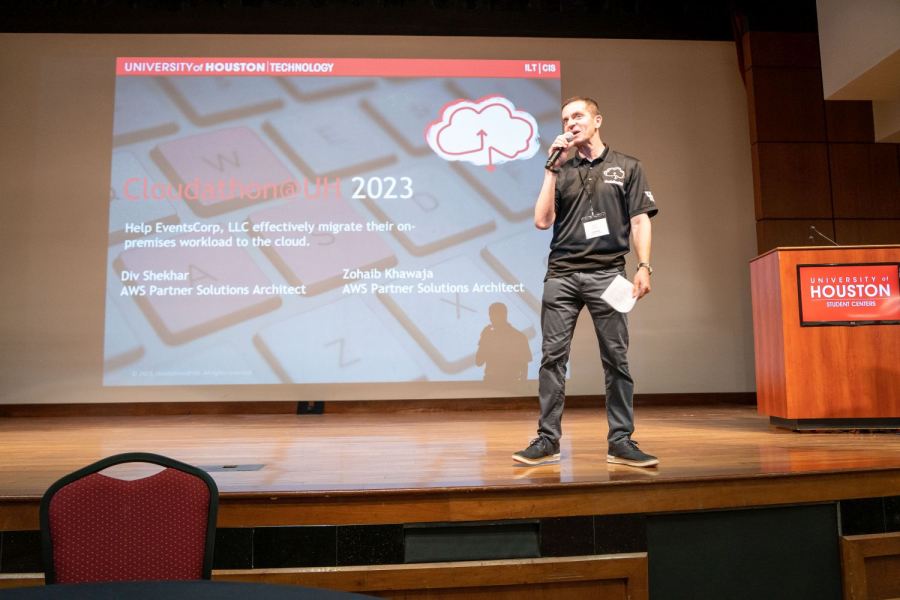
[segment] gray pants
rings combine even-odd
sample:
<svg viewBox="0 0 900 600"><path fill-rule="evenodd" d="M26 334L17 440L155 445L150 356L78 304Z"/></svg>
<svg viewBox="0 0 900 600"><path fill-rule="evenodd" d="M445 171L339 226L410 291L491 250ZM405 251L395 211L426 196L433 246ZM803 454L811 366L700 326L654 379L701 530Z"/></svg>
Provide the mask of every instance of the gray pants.
<svg viewBox="0 0 900 600"><path fill-rule="evenodd" d="M617 269L573 274L546 280L544 287L541 316L543 356L539 376L539 395L541 411L538 434L556 442L562 436L561 421L565 399L566 368L577 318L585 304L592 318L599 344L606 385L606 407L609 430L607 438L610 443L629 438L634 430L633 407L633 381L629 372L626 356L629 342L626 315L617 311L600 298L615 276L623 273Z"/></svg>

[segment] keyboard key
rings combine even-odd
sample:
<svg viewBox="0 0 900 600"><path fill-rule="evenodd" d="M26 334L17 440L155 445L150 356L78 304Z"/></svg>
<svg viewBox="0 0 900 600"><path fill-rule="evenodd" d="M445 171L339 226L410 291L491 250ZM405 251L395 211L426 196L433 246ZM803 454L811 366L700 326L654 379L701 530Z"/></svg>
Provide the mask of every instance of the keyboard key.
<svg viewBox="0 0 900 600"><path fill-rule="evenodd" d="M253 234L272 242L272 246L263 247L263 251L291 286L307 285L306 295L315 295L347 283L343 278L344 269L385 269L397 264L397 259L391 249L378 233L365 231L332 233L319 231L319 224L338 223L365 223L364 219L344 200L333 196L324 199L298 200L250 214L247 220L253 225L269 223L276 225L287 223L312 223L316 233L275 233L268 231ZM309 246L284 245L283 240L300 240L305 238Z"/></svg>
<svg viewBox="0 0 900 600"><path fill-rule="evenodd" d="M301 108L268 120L263 126L264 131L307 177L343 177L383 167L397 161L397 151L386 141L384 133L361 112L355 102L345 101L341 103L313 109Z"/></svg>
<svg viewBox="0 0 900 600"><path fill-rule="evenodd" d="M559 94L551 93L536 81L517 79L458 78L450 82L449 86L459 97L474 101L493 95L500 95L511 101L516 108L527 112L537 119L542 116L552 115L559 121L561 111Z"/></svg>
<svg viewBox="0 0 900 600"><path fill-rule="evenodd" d="M157 183L129 151L113 152L110 194L110 216L108 245L120 244L127 239L135 239L146 234L143 230L125 232L126 224L153 226L157 223L172 224L179 222L179 218L170 202L165 199L128 199L141 196L146 181L147 190Z"/></svg>
<svg viewBox="0 0 900 600"><path fill-rule="evenodd" d="M468 286L469 292L449 288L446 292L438 290L434 293L378 294L379 298L442 371L449 373L456 373L474 365L474 359L482 331L490 323L489 308L493 303L500 302L506 305L508 312L507 319L511 326L525 334L528 339L533 338L536 333L533 323L511 300L511 295L498 291L474 291L474 285L489 286L495 282L471 259L461 256L431 267L435 277L422 283L437 287L444 283L457 286Z"/></svg>
<svg viewBox="0 0 900 600"><path fill-rule="evenodd" d="M280 77L276 79L285 86L295 99L304 102L311 102L374 88L378 84L372 78L342 77Z"/></svg>
<svg viewBox="0 0 900 600"><path fill-rule="evenodd" d="M145 351L137 336L127 322L121 311L111 298L107 296L106 303L106 308L104 334L104 371L107 372L119 369L138 360L143 356Z"/></svg>
<svg viewBox="0 0 900 600"><path fill-rule="evenodd" d="M198 185L203 190L215 190L210 194L201 193L199 199L186 199L185 203L200 217L212 217L235 209L270 200L279 196L278 187L283 182L294 179L293 175L266 145L260 137L249 128L241 126L198 134L161 143L151 153L160 168L174 185L180 184L186 195L197 195L197 191L188 191L188 186Z"/></svg>
<svg viewBox="0 0 900 600"><path fill-rule="evenodd" d="M136 77L117 77L116 82L113 135L113 146L122 146L154 138L173 134L179 131L179 127L168 106L163 104L158 95L158 91L146 78Z"/></svg>
<svg viewBox="0 0 900 600"><path fill-rule="evenodd" d="M428 125L440 118L443 107L457 98L447 89L442 80L424 80L408 85L384 88L379 94L368 97L362 102L363 109L396 141L409 153L415 155L425 155L433 153L425 138L425 132Z"/></svg>
<svg viewBox="0 0 900 600"><path fill-rule="evenodd" d="M408 231L400 231L395 227L392 233L412 255L423 256L446 248L492 231L496 228L495 220L485 208L481 199L470 186L466 185L442 159L434 157L416 162L395 172L383 172L399 181L394 195L401 196L407 193L401 177L409 177L412 181L412 197L408 199L399 198L364 199L363 204L382 221L390 221L396 224L413 224L414 228Z"/></svg>
<svg viewBox="0 0 900 600"><path fill-rule="evenodd" d="M270 77L212 77L174 77L157 79L160 85L191 122L199 126L208 126L279 109L284 105L279 87Z"/></svg>
<svg viewBox="0 0 900 600"><path fill-rule="evenodd" d="M145 286L146 294L132 296L164 343L172 345L182 344L275 309L281 305L281 298L273 294L253 294L254 286L267 286L271 283L245 250L234 246L218 247L181 247L182 240L200 240L206 238L214 240L234 240L229 235L222 233L209 235L189 234L173 238L176 246L171 248L138 248L125 251L114 261L114 267L120 275L124 271L141 274L141 278L133 284L126 284L123 290L125 296L138 285ZM146 281L142 274L145 272L187 274L187 280ZM250 293L238 293L243 287Z"/></svg>
<svg viewBox="0 0 900 600"><path fill-rule="evenodd" d="M263 329L254 339L255 346L270 364L283 383L348 383L420 381L425 379L423 370L405 351L389 330L358 296L345 298Z"/></svg>
<svg viewBox="0 0 900 600"><path fill-rule="evenodd" d="M526 291L522 296L526 303L540 315L544 278L546 274L549 254L549 247L552 236L551 230L539 230L535 228L528 228L519 233L490 244L482 251L482 256L490 267L500 275L505 282L512 284L523 283Z"/></svg>

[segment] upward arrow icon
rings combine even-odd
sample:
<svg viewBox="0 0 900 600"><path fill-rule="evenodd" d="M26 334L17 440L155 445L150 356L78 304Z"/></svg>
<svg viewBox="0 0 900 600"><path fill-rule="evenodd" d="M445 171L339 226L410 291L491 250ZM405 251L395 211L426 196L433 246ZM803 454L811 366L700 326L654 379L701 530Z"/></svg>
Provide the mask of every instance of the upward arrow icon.
<svg viewBox="0 0 900 600"><path fill-rule="evenodd" d="M493 164L492 159L492 155L491 153L493 149L492 147L488 147L488 164L486 168L489 172L493 172L496 168ZM479 151L484 149L485 145L485 138L488 134L482 129L477 133L481 140L481 144L479 148Z"/></svg>

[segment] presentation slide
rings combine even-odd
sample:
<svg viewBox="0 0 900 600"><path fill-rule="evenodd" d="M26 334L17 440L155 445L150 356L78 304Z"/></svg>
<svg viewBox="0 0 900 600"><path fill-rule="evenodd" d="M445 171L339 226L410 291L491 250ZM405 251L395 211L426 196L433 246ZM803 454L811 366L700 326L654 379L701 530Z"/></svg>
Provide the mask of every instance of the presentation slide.
<svg viewBox="0 0 900 600"><path fill-rule="evenodd" d="M534 228L533 206L543 181L548 146L560 132L560 62L547 61L487 60L118 57L117 61L111 165L103 386L139 386L476 381L504 384L536 378L540 359L540 300L551 232Z"/></svg>

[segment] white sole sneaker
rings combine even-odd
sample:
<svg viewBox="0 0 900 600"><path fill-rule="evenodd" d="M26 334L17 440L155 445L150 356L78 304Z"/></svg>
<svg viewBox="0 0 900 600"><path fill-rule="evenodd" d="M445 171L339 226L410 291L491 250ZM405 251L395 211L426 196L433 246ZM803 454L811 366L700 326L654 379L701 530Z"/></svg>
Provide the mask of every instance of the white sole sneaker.
<svg viewBox="0 0 900 600"><path fill-rule="evenodd" d="M636 467L651 467L659 464L659 460L655 458L645 461L636 461L618 457L608 454L607 457L607 463L619 464Z"/></svg>
<svg viewBox="0 0 900 600"><path fill-rule="evenodd" d="M537 465L559 461L561 458L561 454L557 452L557 454L545 456L538 459L531 459L515 454L511 456L513 461L529 465Z"/></svg>

